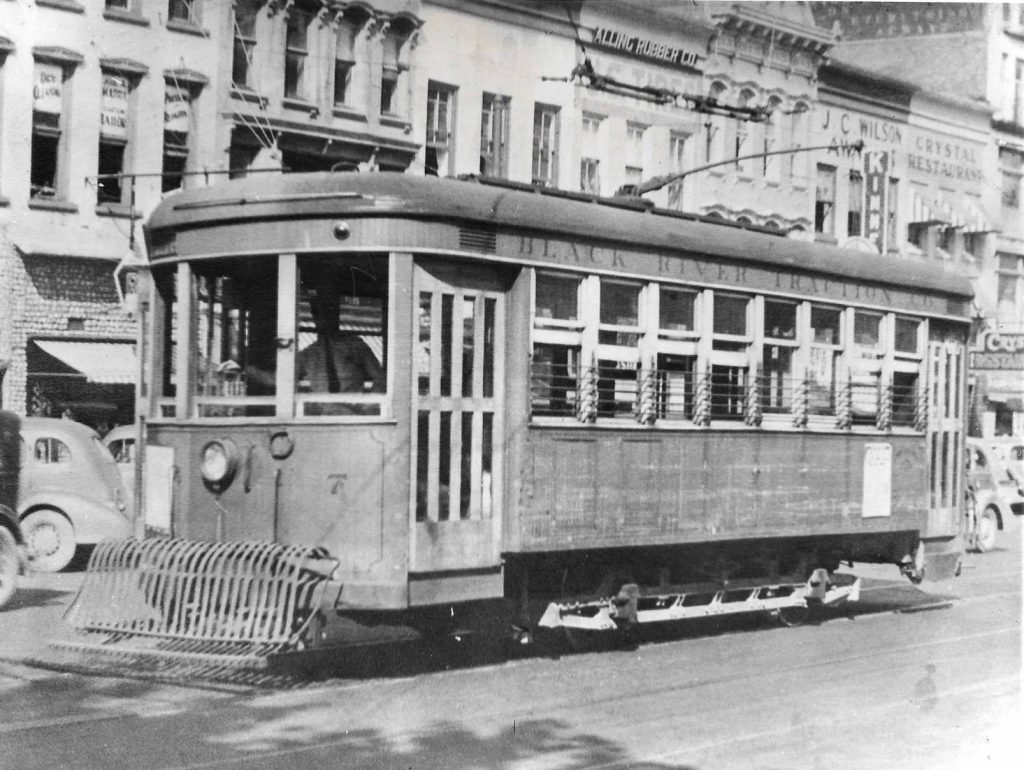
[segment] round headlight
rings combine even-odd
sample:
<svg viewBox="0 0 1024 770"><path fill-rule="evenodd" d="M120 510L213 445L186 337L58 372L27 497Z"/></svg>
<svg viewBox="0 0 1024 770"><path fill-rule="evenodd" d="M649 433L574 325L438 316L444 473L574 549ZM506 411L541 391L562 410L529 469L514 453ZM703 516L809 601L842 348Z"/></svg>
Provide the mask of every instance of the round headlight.
<svg viewBox="0 0 1024 770"><path fill-rule="evenodd" d="M201 456L200 472L205 482L217 491L227 487L233 478L237 469L237 449L230 439L209 441L203 448Z"/></svg>

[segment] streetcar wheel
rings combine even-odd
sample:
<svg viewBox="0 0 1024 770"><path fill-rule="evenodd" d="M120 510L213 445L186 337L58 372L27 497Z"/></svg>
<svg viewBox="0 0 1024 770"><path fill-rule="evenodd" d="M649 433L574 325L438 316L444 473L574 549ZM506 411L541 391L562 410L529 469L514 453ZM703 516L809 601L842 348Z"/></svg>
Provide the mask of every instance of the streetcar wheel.
<svg viewBox="0 0 1024 770"><path fill-rule="evenodd" d="M977 551L981 553L987 552L993 549L996 543L998 528L998 520L995 512L992 508L987 508L978 519L976 534L974 540Z"/></svg>
<svg viewBox="0 0 1024 770"><path fill-rule="evenodd" d="M800 606L796 606L781 608L775 611L775 617L783 626L790 627L796 627L804 624L810 616L811 607L807 604Z"/></svg>
<svg viewBox="0 0 1024 770"><path fill-rule="evenodd" d="M22 532L30 551L33 555L32 569L39 572L57 572L65 568L71 561L74 556L76 548L74 528L69 520L55 509L43 509L29 514L22 522Z"/></svg>
<svg viewBox="0 0 1024 770"><path fill-rule="evenodd" d="M19 567L19 559L16 540L10 530L0 524L0 610L8 603L14 594Z"/></svg>

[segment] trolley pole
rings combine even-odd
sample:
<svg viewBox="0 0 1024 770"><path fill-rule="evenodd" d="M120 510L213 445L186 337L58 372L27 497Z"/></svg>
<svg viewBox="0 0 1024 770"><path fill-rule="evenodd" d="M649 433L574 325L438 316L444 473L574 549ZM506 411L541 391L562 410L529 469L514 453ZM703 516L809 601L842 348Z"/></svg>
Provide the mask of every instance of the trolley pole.
<svg viewBox="0 0 1024 770"><path fill-rule="evenodd" d="M739 156L725 160L707 164L691 169L667 175L658 176L637 185L625 185L617 192L617 197L639 197L647 193L658 190L665 186L681 180L690 175L718 167L730 165L745 160L762 158L778 155L790 155L804 152L834 149L859 153L863 151L865 144L862 139L852 143L847 143L798 147Z"/></svg>

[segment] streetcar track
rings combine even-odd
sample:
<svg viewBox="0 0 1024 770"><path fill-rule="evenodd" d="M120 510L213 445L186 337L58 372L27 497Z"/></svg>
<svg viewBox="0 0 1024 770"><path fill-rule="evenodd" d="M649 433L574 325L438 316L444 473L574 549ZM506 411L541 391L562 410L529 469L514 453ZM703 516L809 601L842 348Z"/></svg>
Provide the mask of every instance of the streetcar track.
<svg viewBox="0 0 1024 770"><path fill-rule="evenodd" d="M624 700L634 700L671 692L680 689L694 689L822 668L834 669L838 664L892 656L916 650L945 645L953 645L1008 633L1019 633L1020 629L1011 627L980 632L840 657L833 657L808 663L672 683L663 687L647 688L642 692L623 698L621 693L605 697L573 698L571 703L565 702L542 707L545 718L550 719L562 711L576 712L582 707L599 707L606 704L615 704L608 717L608 723L620 723ZM252 751L237 756L189 764L173 766L167 770L197 770L279 757L296 755L334 747L343 747L349 739L342 737L304 746L296 746L262 752ZM990 685L1019 682L1019 677L1010 676L941 691L939 695L953 695ZM415 728L387 734L381 737L397 745L431 728L428 724ZM500 718L516 719L515 714L506 714L497 710L478 710L474 712L475 722L496 721ZM648 758L633 758L604 765L592 765L590 770L626 765L639 760L660 758L656 755ZM876 706L873 710L884 710L897 706L904 707L907 701L903 699ZM588 724L588 730L593 731L601 726L592 720ZM730 741L710 742L707 748L713 748L720 743L726 746ZM763 734L758 733L743 739L755 739ZM762 733L777 735L779 730ZM699 747L684 751L703 750ZM807 721L801 727L806 729Z"/></svg>
<svg viewBox="0 0 1024 770"><path fill-rule="evenodd" d="M787 734L805 731L810 727L835 727L834 717L830 715L824 718L810 719L788 727L757 731L740 736L733 736L727 739L708 741L702 744L672 751L632 757L612 762L583 766L588 770L606 770L617 767L625 767L638 762L648 762L682 757L691 754L767 738L776 738L781 734ZM1004 685L1021 682L1018 676L1006 676L999 678L935 691L935 698L953 697ZM879 714L899 708L904 709L907 704L907 698L900 698L859 710L861 714Z"/></svg>

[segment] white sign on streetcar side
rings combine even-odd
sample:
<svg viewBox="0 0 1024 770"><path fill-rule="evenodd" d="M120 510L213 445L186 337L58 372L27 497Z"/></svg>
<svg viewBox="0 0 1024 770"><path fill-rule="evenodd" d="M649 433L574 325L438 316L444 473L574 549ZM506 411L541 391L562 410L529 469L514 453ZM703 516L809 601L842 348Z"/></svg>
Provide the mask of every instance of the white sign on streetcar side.
<svg viewBox="0 0 1024 770"><path fill-rule="evenodd" d="M891 516L892 483L892 446L888 443L867 443L865 449L863 471L862 518L887 517Z"/></svg>

